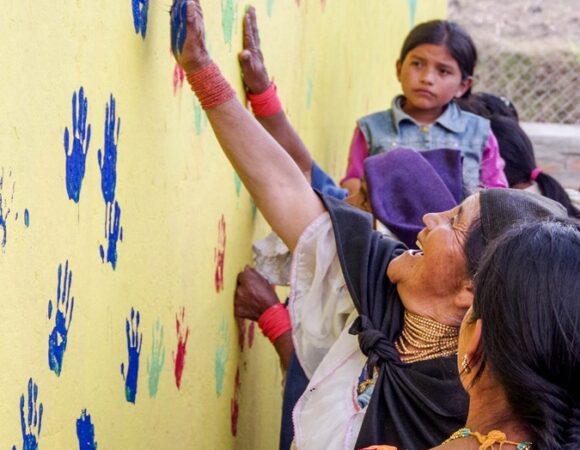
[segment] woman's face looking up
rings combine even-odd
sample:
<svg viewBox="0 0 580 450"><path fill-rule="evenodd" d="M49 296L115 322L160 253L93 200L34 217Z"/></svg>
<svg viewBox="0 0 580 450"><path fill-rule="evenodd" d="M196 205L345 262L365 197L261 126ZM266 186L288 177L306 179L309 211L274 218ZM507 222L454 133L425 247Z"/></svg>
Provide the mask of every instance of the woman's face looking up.
<svg viewBox="0 0 580 450"><path fill-rule="evenodd" d="M387 274L390 280L397 285L397 289L406 307L406 299L417 299L423 301L431 299L442 301L453 296L461 290L469 280L464 249L468 231L473 221L478 219L480 210L479 203L479 195L475 194L464 200L462 204L450 210L439 213L428 213L423 218L426 227L418 234L417 244L421 250L409 250L393 260L388 267Z"/></svg>

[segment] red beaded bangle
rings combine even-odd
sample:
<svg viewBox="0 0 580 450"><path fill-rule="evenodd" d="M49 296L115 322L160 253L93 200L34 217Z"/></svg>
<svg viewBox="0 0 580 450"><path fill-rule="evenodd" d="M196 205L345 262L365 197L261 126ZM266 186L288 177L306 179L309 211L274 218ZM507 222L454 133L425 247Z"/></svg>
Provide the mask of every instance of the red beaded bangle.
<svg viewBox="0 0 580 450"><path fill-rule="evenodd" d="M253 112L256 117L265 117L274 115L278 113L282 110L282 105L277 93L277 87L273 81L272 81L266 91L259 94L255 94L247 93L247 97L250 103Z"/></svg>
<svg viewBox="0 0 580 450"><path fill-rule="evenodd" d="M258 320L258 323L264 335L273 343L283 334L292 329L292 327L289 314L286 308L281 302L270 307L262 313Z"/></svg>
<svg viewBox="0 0 580 450"><path fill-rule="evenodd" d="M224 77L216 64L212 62L202 68L194 72L187 74L187 79L192 89L198 98L203 109L206 110L214 108L228 101L235 96L235 92Z"/></svg>

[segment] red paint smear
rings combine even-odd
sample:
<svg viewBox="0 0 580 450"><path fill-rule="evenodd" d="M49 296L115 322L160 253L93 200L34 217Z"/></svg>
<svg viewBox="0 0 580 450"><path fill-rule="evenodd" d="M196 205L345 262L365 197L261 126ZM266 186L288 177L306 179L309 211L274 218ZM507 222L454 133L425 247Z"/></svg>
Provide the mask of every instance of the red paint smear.
<svg viewBox="0 0 580 450"><path fill-rule="evenodd" d="M254 341L255 331L255 325L256 323L252 321L249 326L248 333L248 345L251 349Z"/></svg>
<svg viewBox="0 0 580 450"><path fill-rule="evenodd" d="M244 348L244 344L246 331L246 323L244 319L237 319L237 323L239 332L238 337L238 344L241 351L243 352Z"/></svg>
<svg viewBox="0 0 580 450"><path fill-rule="evenodd" d="M295 0L298 7L299 5L300 7L301 0Z"/></svg>
<svg viewBox="0 0 580 450"><path fill-rule="evenodd" d="M174 364L174 370L176 385L178 389L180 389L182 376L185 363L186 349L189 332L189 327L187 326L184 333L185 307L182 307L180 311L176 316L176 329L178 342L177 345L177 352L173 354Z"/></svg>
<svg viewBox="0 0 580 450"><path fill-rule="evenodd" d="M183 85L185 76L185 73L183 69L177 64L176 63L174 68L173 75L173 94L176 95L177 91L181 89Z"/></svg>
<svg viewBox="0 0 580 450"><path fill-rule="evenodd" d="M321 5L321 6L323 10L324 11L326 4L326 0L322 0L320 1Z"/></svg>
<svg viewBox="0 0 580 450"><path fill-rule="evenodd" d="M239 409L238 398L241 385L240 380L240 371L238 367L237 369L235 379L234 391L234 395L231 401L231 432L234 437L237 435L237 429L239 414Z"/></svg>
<svg viewBox="0 0 580 450"><path fill-rule="evenodd" d="M225 220L222 213L220 220L218 224L218 242L217 246L214 251L214 260L216 265L214 278L216 291L218 293L223 290L224 286L224 266L226 243L226 225Z"/></svg>

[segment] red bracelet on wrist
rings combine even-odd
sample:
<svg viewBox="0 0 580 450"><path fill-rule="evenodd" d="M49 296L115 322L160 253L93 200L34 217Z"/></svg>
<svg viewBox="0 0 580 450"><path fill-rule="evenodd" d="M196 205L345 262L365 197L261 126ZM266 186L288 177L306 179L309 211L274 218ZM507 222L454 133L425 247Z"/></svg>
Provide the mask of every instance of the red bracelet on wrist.
<svg viewBox="0 0 580 450"><path fill-rule="evenodd" d="M267 89L263 92L259 94L255 94L247 93L247 97L250 103L253 112L256 117L266 117L274 115L278 113L282 110L282 105L277 93L277 87L273 81L272 81Z"/></svg>
<svg viewBox="0 0 580 450"><path fill-rule="evenodd" d="M198 98L203 109L206 110L214 108L228 101L235 96L235 92L226 79L222 75L220 70L216 64L212 62L202 68L194 72L187 74L187 79L192 89Z"/></svg>
<svg viewBox="0 0 580 450"><path fill-rule="evenodd" d="M264 335L273 343L283 334L292 329L292 327L289 314L286 308L281 302L270 307L262 313L258 320L258 323Z"/></svg>

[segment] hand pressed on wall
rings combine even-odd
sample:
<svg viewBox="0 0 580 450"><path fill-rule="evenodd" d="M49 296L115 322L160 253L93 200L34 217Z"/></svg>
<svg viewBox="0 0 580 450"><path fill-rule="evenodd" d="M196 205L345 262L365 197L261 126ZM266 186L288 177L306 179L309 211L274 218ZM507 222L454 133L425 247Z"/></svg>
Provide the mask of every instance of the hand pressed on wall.
<svg viewBox="0 0 580 450"><path fill-rule="evenodd" d="M211 62L205 43L205 34L203 14L199 0L174 0L172 4L170 12L171 22L171 46L173 54L177 62L188 74L196 71L202 68L206 65Z"/></svg>
<svg viewBox="0 0 580 450"><path fill-rule="evenodd" d="M271 284L253 268L246 266L244 270L238 274L237 283L234 299L234 313L236 317L257 321L264 311L270 307L280 302Z"/></svg>
<svg viewBox="0 0 580 450"><path fill-rule="evenodd" d="M242 71L242 79L247 90L252 94L261 94L270 86L270 80L264 62L263 55L260 46L260 40L255 11L254 7L250 6L245 14L243 24L243 49L239 55L239 60Z"/></svg>

